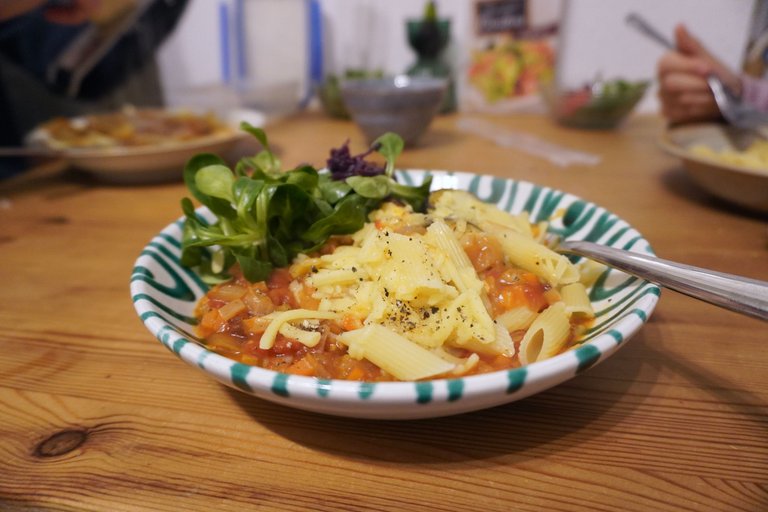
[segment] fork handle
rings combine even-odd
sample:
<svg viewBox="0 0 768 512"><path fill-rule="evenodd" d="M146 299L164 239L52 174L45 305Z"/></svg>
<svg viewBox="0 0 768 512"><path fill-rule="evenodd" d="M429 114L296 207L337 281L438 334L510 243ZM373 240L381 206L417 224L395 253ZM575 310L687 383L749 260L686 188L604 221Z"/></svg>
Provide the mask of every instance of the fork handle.
<svg viewBox="0 0 768 512"><path fill-rule="evenodd" d="M646 20L636 12L630 12L625 19L626 23L635 28L642 33L652 39L664 46L670 50L676 50L676 45L661 33Z"/></svg>
<svg viewBox="0 0 768 512"><path fill-rule="evenodd" d="M561 252L584 256L641 278L678 292L730 310L763 320L768 322L768 282L710 270L662 259L647 255L612 248L589 242L579 241L564 241L557 248Z"/></svg>

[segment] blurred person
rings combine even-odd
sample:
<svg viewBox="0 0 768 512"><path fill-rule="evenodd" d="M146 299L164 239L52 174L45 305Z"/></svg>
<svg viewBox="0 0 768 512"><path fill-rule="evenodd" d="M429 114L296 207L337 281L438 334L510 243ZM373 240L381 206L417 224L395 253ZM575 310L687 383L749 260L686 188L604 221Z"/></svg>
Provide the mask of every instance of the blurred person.
<svg viewBox="0 0 768 512"><path fill-rule="evenodd" d="M188 0L1 0L0 5L0 121L0 146L22 146L25 137L35 126L54 117L67 117L118 109L128 104L141 107L159 107L163 105L162 88L155 60L156 51L181 18ZM88 53L82 53L83 77L77 74L76 44L90 34L94 34L90 41L98 42L107 36L111 43L91 61ZM23 163L0 159L0 177L16 172Z"/></svg>
<svg viewBox="0 0 768 512"><path fill-rule="evenodd" d="M83 23L89 20L91 15L98 10L102 0L73 0L66 2L50 2L46 5L45 0L4 0L0 6L0 22L11 19L40 7L45 7L44 15L50 22L68 25L75 25Z"/></svg>
<svg viewBox="0 0 768 512"><path fill-rule="evenodd" d="M768 80L738 73L724 65L695 37L690 33L684 25L678 25L675 30L675 41L677 50L665 53L658 62L659 97L663 116L672 124L700 121L708 121L720 119L721 115L706 79L709 74L715 74L733 94L747 105L757 110L768 113Z"/></svg>

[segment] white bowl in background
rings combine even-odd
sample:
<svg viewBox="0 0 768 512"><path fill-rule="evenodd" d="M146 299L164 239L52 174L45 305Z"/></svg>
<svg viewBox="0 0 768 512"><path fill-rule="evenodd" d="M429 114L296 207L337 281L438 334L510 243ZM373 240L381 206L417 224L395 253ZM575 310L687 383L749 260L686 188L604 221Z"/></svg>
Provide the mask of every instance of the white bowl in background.
<svg viewBox="0 0 768 512"><path fill-rule="evenodd" d="M695 146L700 145L706 146L716 151L742 149L758 137L758 133L739 129L719 123L699 123L668 128L660 137L660 145L667 152L681 159L686 172L695 183L713 195L732 203L757 212L768 213L768 169L756 169L702 156L692 151Z"/></svg>

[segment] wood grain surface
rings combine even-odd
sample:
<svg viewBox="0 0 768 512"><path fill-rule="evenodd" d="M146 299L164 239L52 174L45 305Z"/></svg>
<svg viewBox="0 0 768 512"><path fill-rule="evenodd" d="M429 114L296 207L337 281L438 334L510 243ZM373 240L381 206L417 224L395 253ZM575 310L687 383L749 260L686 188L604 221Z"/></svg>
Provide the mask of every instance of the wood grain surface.
<svg viewBox="0 0 768 512"><path fill-rule="evenodd" d="M109 186L43 165L0 186L0 511L307 511L509 511L768 511L768 329L766 324L665 290L651 320L615 356L584 374L546 392L509 405L460 416L405 422L351 420L302 412L265 402L225 387L178 360L148 333L134 312L127 286L133 262L151 237L180 214L181 182L146 186ZM713 199L690 183L677 160L662 153L656 142L664 126L656 117L637 117L615 132L566 130L537 115L488 118L489 122L602 157L599 165L564 167L456 130L457 116L439 117L419 147L405 151L398 166L479 172L526 180L574 193L621 216L644 234L661 257L768 281L767 220ZM330 148L351 138L353 149L364 149L360 134L352 123L306 114L277 122L267 130L287 167L306 162L322 166Z"/></svg>

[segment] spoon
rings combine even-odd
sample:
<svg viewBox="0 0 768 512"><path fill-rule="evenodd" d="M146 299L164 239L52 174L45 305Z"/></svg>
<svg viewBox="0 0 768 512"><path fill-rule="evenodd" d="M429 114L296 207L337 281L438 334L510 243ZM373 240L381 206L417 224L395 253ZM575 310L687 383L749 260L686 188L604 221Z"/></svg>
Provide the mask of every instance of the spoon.
<svg viewBox="0 0 768 512"><path fill-rule="evenodd" d="M740 128L755 129L768 125L768 116L746 106L731 92L715 74L711 73L705 78L722 115L730 124ZM636 12L628 13L625 22L650 39L675 52L676 46L658 30Z"/></svg>
<svg viewBox="0 0 768 512"><path fill-rule="evenodd" d="M730 310L739 313L763 320L768 322L768 282L705 269L662 259L651 256L613 248L585 241L562 241L558 247L558 252L586 257L675 291Z"/></svg>

